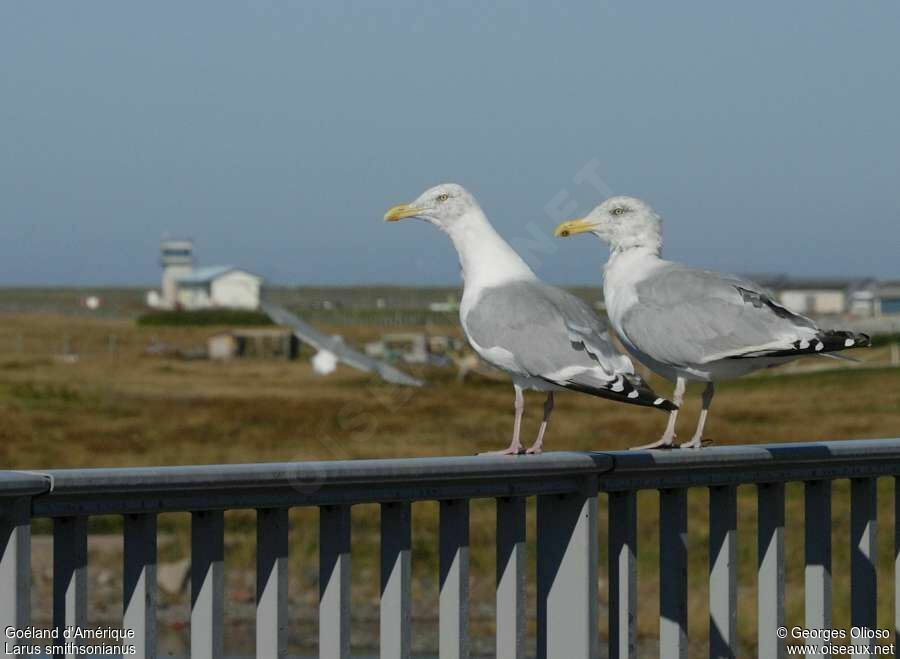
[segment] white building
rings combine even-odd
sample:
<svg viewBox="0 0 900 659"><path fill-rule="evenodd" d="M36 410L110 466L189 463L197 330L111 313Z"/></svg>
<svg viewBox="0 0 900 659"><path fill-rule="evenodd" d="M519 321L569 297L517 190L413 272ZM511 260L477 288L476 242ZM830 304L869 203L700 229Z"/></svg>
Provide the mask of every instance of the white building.
<svg viewBox="0 0 900 659"><path fill-rule="evenodd" d="M837 315L845 313L848 307L847 282L841 281L811 280L807 281L794 280L786 283L785 287L779 291L779 299L782 304L793 311L803 314L816 315Z"/></svg>
<svg viewBox="0 0 900 659"><path fill-rule="evenodd" d="M838 278L826 279L822 278L800 279L782 275L773 277L749 277L775 292L777 299L785 306L794 312L814 316L824 316L851 315L861 317L868 317L878 315L878 283L872 278Z"/></svg>
<svg viewBox="0 0 900 659"><path fill-rule="evenodd" d="M192 310L214 308L258 309L263 279L257 275L233 266L218 266L195 268L192 242L188 240L166 240L161 243L161 264L163 268L161 292L151 291L147 297L148 305L158 308Z"/></svg>

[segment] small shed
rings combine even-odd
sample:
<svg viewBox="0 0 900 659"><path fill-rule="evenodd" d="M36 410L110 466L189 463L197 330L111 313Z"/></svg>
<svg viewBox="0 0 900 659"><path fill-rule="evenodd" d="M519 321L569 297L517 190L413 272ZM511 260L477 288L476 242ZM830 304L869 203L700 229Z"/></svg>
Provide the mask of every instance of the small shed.
<svg viewBox="0 0 900 659"><path fill-rule="evenodd" d="M234 330L220 333L209 337L207 345L207 354L211 360L224 361L239 358L276 359L292 360L298 357L300 350L300 343L296 336L287 328L259 328Z"/></svg>

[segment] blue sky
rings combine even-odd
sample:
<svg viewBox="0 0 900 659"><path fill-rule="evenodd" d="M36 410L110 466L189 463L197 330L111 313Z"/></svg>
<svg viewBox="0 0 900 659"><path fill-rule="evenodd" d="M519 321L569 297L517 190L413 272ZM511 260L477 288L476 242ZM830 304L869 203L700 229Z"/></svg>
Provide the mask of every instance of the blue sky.
<svg viewBox="0 0 900 659"><path fill-rule="evenodd" d="M900 277L900 4L892 0L729 3L580 2L561 7L535 2L464 3L307 1L292 3L153 2L3 3L0 9L0 284L139 284L157 281L156 245L164 233L194 237L203 263L235 263L287 284L437 284L458 282L458 264L447 239L422 223L386 225L380 220L386 206L415 197L427 186L450 179L470 187L500 231L524 250L542 277L558 283L597 283L606 252L593 238L554 241L549 235L560 214L581 214L612 192L642 196L665 217L665 255L702 266L740 272Z"/></svg>

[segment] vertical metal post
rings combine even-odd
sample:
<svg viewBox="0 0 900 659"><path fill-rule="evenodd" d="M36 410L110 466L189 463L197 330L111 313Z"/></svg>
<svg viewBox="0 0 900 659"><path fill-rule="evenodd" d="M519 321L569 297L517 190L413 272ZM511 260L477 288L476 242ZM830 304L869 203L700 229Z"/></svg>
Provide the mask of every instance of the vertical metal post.
<svg viewBox="0 0 900 659"><path fill-rule="evenodd" d="M609 547L608 565L609 579L608 613L609 619L609 659L633 659L636 651L635 642L637 586L637 567L636 563L637 545L637 511L635 491L618 491L609 493L609 517L608 521Z"/></svg>
<svg viewBox="0 0 900 659"><path fill-rule="evenodd" d="M274 659L287 656L287 640L289 513L287 508L257 509L257 570L256 593L256 657L260 659Z"/></svg>
<svg viewBox="0 0 900 659"><path fill-rule="evenodd" d="M894 643L900 643L900 477L894 477L894 589L894 596L893 600L894 608Z"/></svg>
<svg viewBox="0 0 900 659"><path fill-rule="evenodd" d="M685 489L660 489L660 659L687 659L687 533L687 493Z"/></svg>
<svg viewBox="0 0 900 659"><path fill-rule="evenodd" d="M455 499L440 501L439 540L440 548L439 647L439 659L466 659L469 655L469 634L468 630L469 608L469 501L464 499Z"/></svg>
<svg viewBox="0 0 900 659"><path fill-rule="evenodd" d="M381 504L381 589L380 612L380 659L409 659L411 650L411 505L407 502Z"/></svg>
<svg viewBox="0 0 900 659"><path fill-rule="evenodd" d="M560 656L569 659L589 659L598 655L597 605L598 542L596 480L581 493L539 496L537 505L538 659L555 659Z"/></svg>
<svg viewBox="0 0 900 659"><path fill-rule="evenodd" d="M851 484L851 626L865 628L874 632L877 628L876 616L877 590L877 579L875 562L876 556L877 484L876 478L852 478ZM873 648L876 643L876 638L858 638L853 643Z"/></svg>
<svg viewBox="0 0 900 659"><path fill-rule="evenodd" d="M709 653L711 658L718 659L723 658L734 659L737 655L737 491L735 486L714 486L709 488L709 519L710 527L709 550Z"/></svg>
<svg viewBox="0 0 900 659"><path fill-rule="evenodd" d="M191 544L191 577L192 591L191 626L191 659L219 659L224 656L223 644L224 604L224 513L220 511L200 511L192 513Z"/></svg>
<svg viewBox="0 0 900 659"><path fill-rule="evenodd" d="M19 498L0 498L0 634L8 628L24 629L30 624L31 540L30 499L26 497ZM0 638L0 644L6 642L6 638Z"/></svg>
<svg viewBox="0 0 900 659"><path fill-rule="evenodd" d="M87 623L87 517L61 517L54 520L53 561L53 625L59 632L59 645L63 645L63 630L69 626L85 628ZM66 654L66 658L78 656L74 654ZM77 645L79 641L71 641Z"/></svg>
<svg viewBox="0 0 900 659"><path fill-rule="evenodd" d="M521 497L497 498L496 534L497 546L496 580L496 659L525 659L525 611L526 519L525 499Z"/></svg>
<svg viewBox="0 0 900 659"><path fill-rule="evenodd" d="M778 638L777 631L784 623L784 483L761 483L757 485L758 495L758 648L759 656L775 659L785 656L785 642Z"/></svg>
<svg viewBox="0 0 900 659"><path fill-rule="evenodd" d="M157 562L157 519L155 514L128 514L124 519L123 594L124 627L134 632L133 644L136 651L135 656L141 659L151 659L157 656L156 645Z"/></svg>
<svg viewBox="0 0 900 659"><path fill-rule="evenodd" d="M351 510L349 506L339 506L321 506L320 511L320 551L319 584L320 597L319 612L319 659L350 659L350 618Z"/></svg>
<svg viewBox="0 0 900 659"><path fill-rule="evenodd" d="M830 629L832 625L831 546L831 480L816 480L805 482L805 628L810 629ZM821 647L827 644L824 638L814 638L804 640L804 644ZM809 656L818 657L822 656L821 651Z"/></svg>

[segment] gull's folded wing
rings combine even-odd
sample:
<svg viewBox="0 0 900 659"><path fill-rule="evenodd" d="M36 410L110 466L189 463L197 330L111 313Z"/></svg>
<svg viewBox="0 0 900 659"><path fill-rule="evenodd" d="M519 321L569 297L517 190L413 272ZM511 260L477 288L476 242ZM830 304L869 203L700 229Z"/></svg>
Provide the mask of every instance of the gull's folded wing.
<svg viewBox="0 0 900 659"><path fill-rule="evenodd" d="M869 337L850 333L821 330L811 319L784 308L764 289L751 282L732 276L670 264L653 272L636 286L637 303L625 313L618 331L636 347L658 361L677 366L704 364L720 360L762 357L790 357L866 345Z"/></svg>

